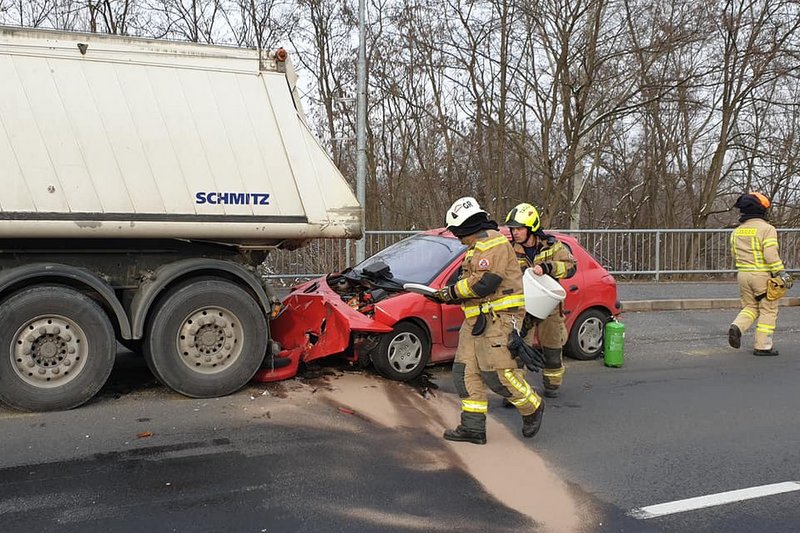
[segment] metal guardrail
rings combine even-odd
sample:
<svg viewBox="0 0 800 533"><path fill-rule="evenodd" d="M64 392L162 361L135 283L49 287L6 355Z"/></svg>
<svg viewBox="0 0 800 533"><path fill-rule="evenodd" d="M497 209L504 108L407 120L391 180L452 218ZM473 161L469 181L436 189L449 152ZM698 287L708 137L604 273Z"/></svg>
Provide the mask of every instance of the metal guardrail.
<svg viewBox="0 0 800 533"><path fill-rule="evenodd" d="M582 230L562 231L574 236L605 268L617 277L651 277L658 281L662 276L715 276L735 274L730 248L731 229L662 229L640 230ZM796 268L800 261L800 228L780 228L778 234L781 257L788 268Z"/></svg>
<svg viewBox="0 0 800 533"><path fill-rule="evenodd" d="M663 278L732 278L734 273L729 242L731 229L588 229L584 230L552 230L556 232L573 235L604 267L617 277L623 279L653 279L657 281ZM355 241L317 240L298 250L272 252L264 265L265 277L289 285L301 280L344 269L351 265L355 254ZM781 256L788 270L797 271L800 264L800 228L778 228L778 235ZM372 231L365 231L365 248L367 257L417 231Z"/></svg>

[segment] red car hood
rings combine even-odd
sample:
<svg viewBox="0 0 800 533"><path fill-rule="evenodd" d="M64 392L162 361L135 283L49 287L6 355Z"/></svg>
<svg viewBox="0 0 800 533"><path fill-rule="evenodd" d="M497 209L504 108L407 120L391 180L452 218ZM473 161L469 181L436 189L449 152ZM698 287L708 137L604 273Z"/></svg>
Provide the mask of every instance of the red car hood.
<svg viewBox="0 0 800 533"><path fill-rule="evenodd" d="M283 310L270 324L271 337L280 344L283 350L279 356L290 356L290 352L298 352L301 361L309 361L345 351L349 345L352 331L380 333L387 333L393 331L391 327L378 322L347 305L336 292L328 286L325 276L302 284L290 293L283 302Z"/></svg>

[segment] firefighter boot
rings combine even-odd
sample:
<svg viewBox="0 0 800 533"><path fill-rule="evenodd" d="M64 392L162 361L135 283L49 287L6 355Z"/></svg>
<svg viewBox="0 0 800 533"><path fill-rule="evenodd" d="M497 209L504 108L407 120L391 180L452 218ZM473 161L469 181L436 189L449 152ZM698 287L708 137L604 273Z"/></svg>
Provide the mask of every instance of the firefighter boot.
<svg viewBox="0 0 800 533"><path fill-rule="evenodd" d="M734 348L738 349L741 345L741 339L742 333L740 329L736 324L732 324L729 329L728 335L729 345Z"/></svg>
<svg viewBox="0 0 800 533"><path fill-rule="evenodd" d="M457 442L467 442L480 445L486 444L486 436L485 432L474 431L464 428L461 424L457 428L444 430L444 439Z"/></svg>
<svg viewBox="0 0 800 533"><path fill-rule="evenodd" d="M544 396L550 398L557 398L560 394L559 388L557 387L549 387L545 386L544 391Z"/></svg>
<svg viewBox="0 0 800 533"><path fill-rule="evenodd" d="M522 435L526 438L532 438L538 433L541 427L545 405L543 401L542 402L533 414L527 415L523 415Z"/></svg>
<svg viewBox="0 0 800 533"><path fill-rule="evenodd" d="M753 351L753 355L758 356L777 356L779 355L779 351L772 348L773 349L768 349L764 350L760 349L756 349Z"/></svg>

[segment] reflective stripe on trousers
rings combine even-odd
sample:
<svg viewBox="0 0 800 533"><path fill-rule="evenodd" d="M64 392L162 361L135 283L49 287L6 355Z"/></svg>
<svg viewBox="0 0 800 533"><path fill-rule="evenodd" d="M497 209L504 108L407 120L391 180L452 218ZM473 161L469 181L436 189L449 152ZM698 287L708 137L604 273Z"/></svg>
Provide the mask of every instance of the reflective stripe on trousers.
<svg viewBox="0 0 800 533"><path fill-rule="evenodd" d="M466 399L462 399L461 403L462 405L462 411L470 412L475 413L488 413L488 401L479 401Z"/></svg>
<svg viewBox="0 0 800 533"><path fill-rule="evenodd" d="M541 399L529 384L524 380L519 380L512 369L506 369L503 373L505 380L522 396L517 398L513 398L509 400L512 404L518 408L523 408L528 402L533 406L534 410L538 409L541 403Z"/></svg>

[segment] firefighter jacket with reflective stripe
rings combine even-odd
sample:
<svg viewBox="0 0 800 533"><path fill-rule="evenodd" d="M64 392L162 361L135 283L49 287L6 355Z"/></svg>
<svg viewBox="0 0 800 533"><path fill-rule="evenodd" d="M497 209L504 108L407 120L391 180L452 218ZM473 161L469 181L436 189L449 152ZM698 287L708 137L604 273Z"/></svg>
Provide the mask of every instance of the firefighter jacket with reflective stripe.
<svg viewBox="0 0 800 533"><path fill-rule="evenodd" d="M512 247L508 239L497 230L487 230L480 234L478 240L468 248L462 266L462 273L455 287L456 296L462 301L462 308L467 319L473 318L482 313L491 314L507 311L517 311L525 306L522 285L522 276ZM486 287L490 287L491 292L487 294Z"/></svg>
<svg viewBox="0 0 800 533"><path fill-rule="evenodd" d="M741 272L763 272L776 273L785 269L784 265L779 256L779 249L776 229L772 225L760 218L754 218L745 221L732 231L730 240L732 253L737 270Z"/></svg>
<svg viewBox="0 0 800 533"><path fill-rule="evenodd" d="M514 244L514 248L521 270L523 271L535 265L541 265L544 273L556 279L564 279L572 277L576 273L577 263L568 246L549 234L546 239L538 239L538 243L534 248L533 259L526 253L526 249L521 245L517 243Z"/></svg>

